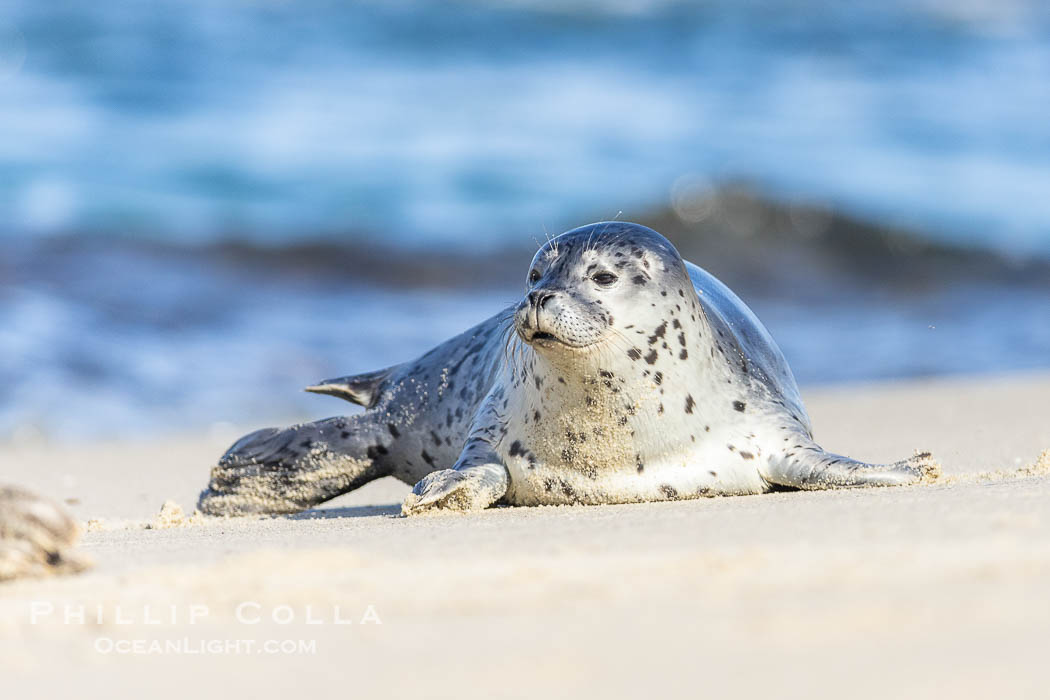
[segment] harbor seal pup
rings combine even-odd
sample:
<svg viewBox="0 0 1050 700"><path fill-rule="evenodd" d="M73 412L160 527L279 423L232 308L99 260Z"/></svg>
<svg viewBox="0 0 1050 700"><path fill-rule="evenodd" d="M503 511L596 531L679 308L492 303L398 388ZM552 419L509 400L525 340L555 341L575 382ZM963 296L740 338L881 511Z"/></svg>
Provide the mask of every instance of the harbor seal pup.
<svg viewBox="0 0 1050 700"><path fill-rule="evenodd" d="M387 474L416 485L401 509L406 516L437 510L477 510L493 505L604 504L760 493L780 489L823 489L917 483L936 469L927 454L888 465L870 465L824 451L816 443L792 373L773 339L744 303L712 275L683 259L667 239L645 226L605 221L566 232L541 247L529 268L523 300L417 359L378 371L326 381L307 390L340 397L366 407L365 413L250 434L235 443L220 460L198 505L207 514L287 513L305 509Z"/></svg>

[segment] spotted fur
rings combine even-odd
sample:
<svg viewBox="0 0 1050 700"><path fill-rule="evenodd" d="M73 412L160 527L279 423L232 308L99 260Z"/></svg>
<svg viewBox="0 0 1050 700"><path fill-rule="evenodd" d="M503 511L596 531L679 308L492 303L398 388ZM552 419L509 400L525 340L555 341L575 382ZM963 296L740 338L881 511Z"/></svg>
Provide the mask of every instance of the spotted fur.
<svg viewBox="0 0 1050 700"><path fill-rule="evenodd" d="M743 302L709 273L683 260L668 240L637 224L605 222L576 229L547 242L534 256L521 302L412 361L377 372L334 380L311 388L369 405L366 413L253 434L236 443L219 462L199 505L207 513L288 512L313 505L387 474L417 485L405 505L406 514L433 508L473 509L499 502L519 505L629 502L758 493L780 487L813 488L907 483L923 476L922 464L908 462L879 468L825 453L812 440L810 423L789 368L772 338Z"/></svg>

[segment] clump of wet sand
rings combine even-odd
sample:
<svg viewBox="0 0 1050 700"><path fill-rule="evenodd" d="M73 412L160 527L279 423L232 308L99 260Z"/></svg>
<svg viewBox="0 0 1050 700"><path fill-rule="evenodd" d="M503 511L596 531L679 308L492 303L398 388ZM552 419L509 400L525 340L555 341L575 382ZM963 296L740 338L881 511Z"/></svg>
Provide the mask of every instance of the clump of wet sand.
<svg viewBox="0 0 1050 700"><path fill-rule="evenodd" d="M170 498L163 503L160 510L153 520L146 524L146 529L167 529L187 527L203 523L204 515L196 510L188 517L181 506Z"/></svg>

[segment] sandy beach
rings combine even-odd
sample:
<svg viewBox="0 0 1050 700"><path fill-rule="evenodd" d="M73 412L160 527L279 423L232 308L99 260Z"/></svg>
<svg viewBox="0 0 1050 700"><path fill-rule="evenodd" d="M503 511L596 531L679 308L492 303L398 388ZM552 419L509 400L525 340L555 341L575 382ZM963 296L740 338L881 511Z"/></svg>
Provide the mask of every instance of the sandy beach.
<svg viewBox="0 0 1050 700"><path fill-rule="evenodd" d="M96 564L83 576L0 585L0 659L5 697L100 696L131 689L150 698L228 694L279 697L291 694L409 697L744 695L773 692L779 697L1010 696L1043 692L1050 617L1050 453L1050 374L1031 374L803 389L819 440L826 448L871 461L892 461L922 450L931 450L945 471L938 484L895 489L796 493L626 506L494 509L477 515L396 518L408 486L386 479L297 517L230 520L181 518L168 500L190 513L212 462L237 434L234 428L154 442L0 448L4 479L62 499L86 526L81 548Z"/></svg>

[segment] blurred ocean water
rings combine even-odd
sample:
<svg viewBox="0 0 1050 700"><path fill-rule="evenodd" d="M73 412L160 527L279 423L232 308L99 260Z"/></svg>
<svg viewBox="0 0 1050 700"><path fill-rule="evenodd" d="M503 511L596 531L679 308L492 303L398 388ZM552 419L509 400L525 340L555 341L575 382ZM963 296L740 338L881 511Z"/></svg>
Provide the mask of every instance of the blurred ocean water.
<svg viewBox="0 0 1050 700"><path fill-rule="evenodd" d="M0 101L0 158L6 233L113 230L186 238L230 234L284 238L308 232L371 231L416 242L436 239L490 243L664 200L674 180L685 173L750 178L780 193L807 196L955 236L1026 250L1050 249L1050 6L1039 0L885 0L878 2L711 0L707 2L350 2L247 0L161 0L149 3L5 0Z"/></svg>
<svg viewBox="0 0 1050 700"><path fill-rule="evenodd" d="M1050 255L1050 6L1037 0L729 1L330 2L318 0L160 0L151 3L3 0L0 4L0 280L0 435L95 436L153 432L344 410L324 398L300 396L297 389L318 379L404 360L513 301L536 240L600 217L714 222L712 203L728 182L741 181L775 201L816 204L805 212L836 211L958 251L982 251L994 272L975 280L972 265L905 295L844 279L803 300L783 278L775 285L744 273L764 267L754 207L704 231L734 243L696 248L699 263L738 287L770 326L804 383L1050 366L1050 300L1040 266ZM844 248L821 275L871 251ZM799 248L799 270L811 270L812 248ZM856 340L845 355L837 342L846 332ZM475 275L479 259L499 274ZM911 265L925 253L903 251ZM886 270L905 263L885 257Z"/></svg>

